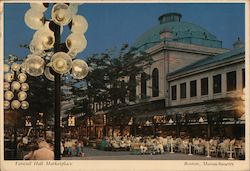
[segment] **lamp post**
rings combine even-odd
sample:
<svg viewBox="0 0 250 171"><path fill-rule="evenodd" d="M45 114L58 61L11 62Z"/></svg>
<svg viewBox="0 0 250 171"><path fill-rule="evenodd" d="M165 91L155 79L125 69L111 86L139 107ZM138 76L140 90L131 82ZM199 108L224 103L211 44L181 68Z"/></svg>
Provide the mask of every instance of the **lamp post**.
<svg viewBox="0 0 250 171"><path fill-rule="evenodd" d="M77 15L78 8L78 4L74 3L71 4L67 3L56 3L52 4L51 19L46 19L43 14L48 9L49 5L48 3L30 3L30 9L25 14L24 19L27 26L33 30L37 30L34 34L29 47L31 53L25 61L25 68L28 74L32 76L39 76L44 73L45 77L54 82L55 93L54 102L54 135L55 146L54 150L55 156L55 160L60 160L61 156L61 141L60 118L61 106L60 87L61 75L68 74L71 70L71 76L75 79L82 79L88 75L88 66L85 61L78 59L74 59L78 53L82 52L87 47L87 41L84 35L88 27L88 24L86 20L83 16ZM61 43L60 39L64 26L69 26L72 33L67 38L65 43Z"/></svg>
<svg viewBox="0 0 250 171"><path fill-rule="evenodd" d="M17 158L17 122L18 112L17 110L21 109L25 110L29 107L29 103L26 101L27 95L26 91L27 92L29 88L29 85L25 82L27 78L27 76L24 72L22 65L18 63L18 59L17 57L13 55L9 55L9 59L8 60L4 65L4 110L14 110L13 114L15 115L14 128L14 157Z"/></svg>

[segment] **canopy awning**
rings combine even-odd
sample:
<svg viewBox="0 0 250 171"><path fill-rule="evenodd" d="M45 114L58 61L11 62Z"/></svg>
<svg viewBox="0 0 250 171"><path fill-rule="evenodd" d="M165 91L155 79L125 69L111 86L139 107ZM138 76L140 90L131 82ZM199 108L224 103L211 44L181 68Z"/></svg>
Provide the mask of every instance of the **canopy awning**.
<svg viewBox="0 0 250 171"><path fill-rule="evenodd" d="M244 112L245 114L244 107L244 101L240 100L238 101L216 101L212 102L193 105L193 104L191 105L175 106L167 109L166 114L169 115L182 114L201 113L216 113L228 111L237 111L238 114L239 112L239 118Z"/></svg>

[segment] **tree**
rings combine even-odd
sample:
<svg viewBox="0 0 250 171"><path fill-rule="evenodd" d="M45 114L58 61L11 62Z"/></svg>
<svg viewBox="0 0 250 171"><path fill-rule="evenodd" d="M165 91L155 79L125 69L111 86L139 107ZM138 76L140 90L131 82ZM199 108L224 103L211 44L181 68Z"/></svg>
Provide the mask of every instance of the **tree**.
<svg viewBox="0 0 250 171"><path fill-rule="evenodd" d="M27 80L30 88L28 92L28 101L30 105L28 110L27 112L32 115L33 121L36 121L37 120L39 116L38 113L43 113L43 118L46 125L47 121L52 121L54 116L53 115L54 100L53 87L53 82L52 82L48 80L43 76L36 77L28 76L28 78Z"/></svg>
<svg viewBox="0 0 250 171"><path fill-rule="evenodd" d="M87 62L91 70L86 79L87 87L85 91L82 91L83 96L87 98L89 103L102 103L102 110L107 110L109 117L112 117L113 122L117 122L121 123L125 116L130 118L129 114L129 108L125 107L136 102L137 98L138 97L130 98L132 94L135 96L134 90L139 81L134 78L141 74L152 64L153 60L150 55L145 52L138 51L138 49L130 48L130 50L127 44L126 44L121 47L119 51L114 50L110 50L104 53L99 54L95 54L87 58ZM148 74L145 75L148 80L150 78ZM133 77L134 81L129 80Z"/></svg>

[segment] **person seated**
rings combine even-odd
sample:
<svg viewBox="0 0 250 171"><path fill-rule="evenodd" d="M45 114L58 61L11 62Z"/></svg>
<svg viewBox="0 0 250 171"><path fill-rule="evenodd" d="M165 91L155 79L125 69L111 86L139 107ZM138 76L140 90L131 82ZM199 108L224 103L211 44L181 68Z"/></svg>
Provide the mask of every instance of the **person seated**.
<svg viewBox="0 0 250 171"><path fill-rule="evenodd" d="M111 141L112 149L116 151L116 149L117 151L120 147L119 143L114 140Z"/></svg>
<svg viewBox="0 0 250 171"><path fill-rule="evenodd" d="M159 154L163 154L164 153L164 149L162 143L158 142L160 141L155 141L155 146L154 147L155 151Z"/></svg>
<svg viewBox="0 0 250 171"><path fill-rule="evenodd" d="M99 146L100 150L107 150L108 148L108 144L106 138L104 137L101 141Z"/></svg>
<svg viewBox="0 0 250 171"><path fill-rule="evenodd" d="M122 149L125 149L126 145L125 141L122 139L121 138L120 144L119 144Z"/></svg>
<svg viewBox="0 0 250 171"><path fill-rule="evenodd" d="M140 148L141 154L145 154L146 153L148 149L146 145L146 142L142 142L144 143L141 143Z"/></svg>

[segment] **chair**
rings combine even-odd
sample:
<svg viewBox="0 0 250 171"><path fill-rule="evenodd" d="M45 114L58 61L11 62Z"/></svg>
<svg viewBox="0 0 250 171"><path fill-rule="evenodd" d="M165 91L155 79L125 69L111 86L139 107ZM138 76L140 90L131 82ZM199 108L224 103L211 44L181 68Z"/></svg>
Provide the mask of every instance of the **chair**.
<svg viewBox="0 0 250 171"><path fill-rule="evenodd" d="M133 143L132 142L131 146L130 150L131 148L131 153L134 154L140 154L141 152L140 145L142 144L138 143Z"/></svg>
<svg viewBox="0 0 250 171"><path fill-rule="evenodd" d="M236 156L236 151L234 147L234 146L236 140L234 139L229 142L229 147L227 149L226 153L230 159L231 158L233 157L233 153L235 158ZM232 154L232 156L229 155Z"/></svg>

